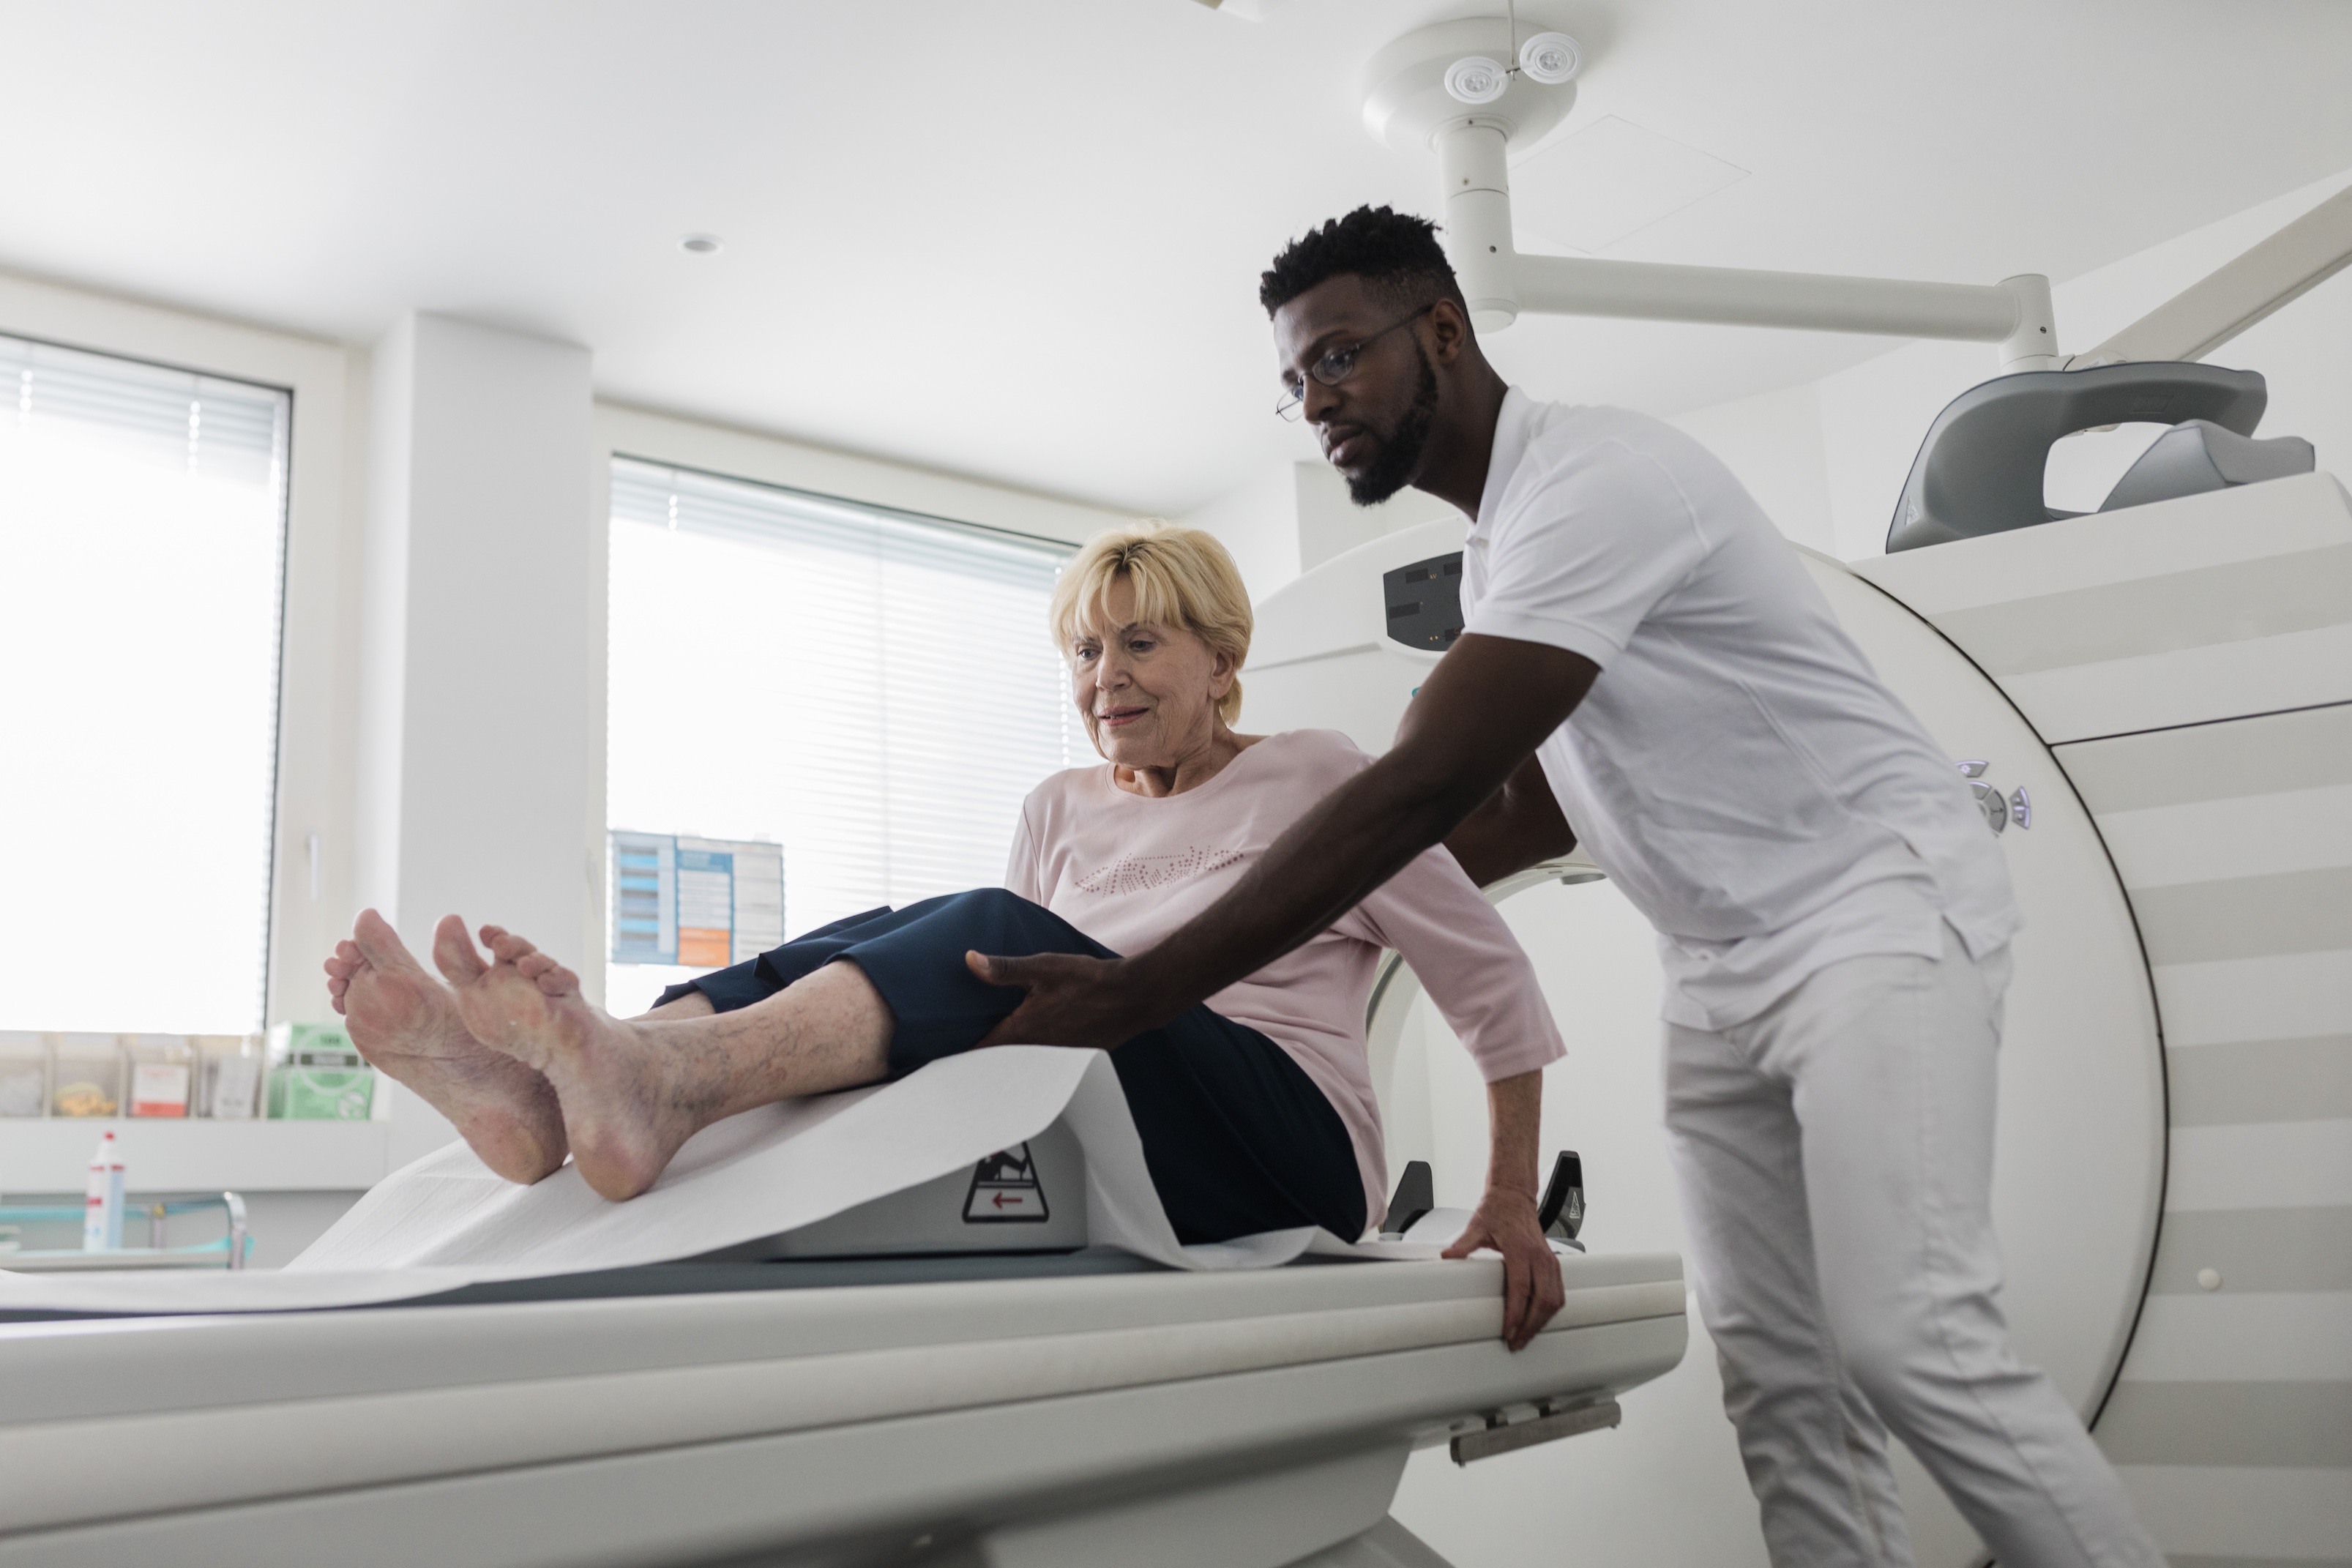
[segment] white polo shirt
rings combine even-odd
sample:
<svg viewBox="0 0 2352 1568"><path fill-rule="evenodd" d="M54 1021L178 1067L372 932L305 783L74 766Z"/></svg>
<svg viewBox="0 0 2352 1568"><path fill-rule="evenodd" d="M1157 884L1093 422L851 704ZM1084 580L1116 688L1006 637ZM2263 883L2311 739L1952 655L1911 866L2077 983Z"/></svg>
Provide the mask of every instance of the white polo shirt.
<svg viewBox="0 0 2352 1568"><path fill-rule="evenodd" d="M1466 632L1559 646L1601 668L1587 699L1538 750L1545 772L1580 842L1661 933L1668 1022L1716 1029L1752 1017L1822 966L1861 954L1938 954L1947 921L1974 957L1999 949L2020 925L2000 851L1957 767L1872 670L1787 542L1728 470L1696 441L1659 420L1621 409L1536 404L1515 388L1506 395L1477 519L1465 542L1463 589Z"/></svg>

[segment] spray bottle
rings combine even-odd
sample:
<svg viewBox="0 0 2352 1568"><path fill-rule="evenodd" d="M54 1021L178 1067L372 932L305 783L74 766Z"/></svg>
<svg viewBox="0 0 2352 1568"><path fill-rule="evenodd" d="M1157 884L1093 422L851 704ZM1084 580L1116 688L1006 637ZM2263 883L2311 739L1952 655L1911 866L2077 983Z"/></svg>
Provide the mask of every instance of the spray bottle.
<svg viewBox="0 0 2352 1568"><path fill-rule="evenodd" d="M103 1131L101 1139L89 1168L83 1245L85 1251L119 1250L122 1244L125 1201L125 1170L113 1130Z"/></svg>

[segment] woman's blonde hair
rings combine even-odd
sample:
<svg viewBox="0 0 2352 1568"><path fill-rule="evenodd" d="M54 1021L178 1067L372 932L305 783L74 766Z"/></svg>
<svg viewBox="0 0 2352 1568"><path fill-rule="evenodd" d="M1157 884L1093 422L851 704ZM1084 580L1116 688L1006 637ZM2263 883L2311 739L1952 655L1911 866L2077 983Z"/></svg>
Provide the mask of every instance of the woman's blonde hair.
<svg viewBox="0 0 2352 1568"><path fill-rule="evenodd" d="M1113 584L1123 577L1132 584L1137 620L1184 629L1201 637L1213 651L1227 656L1237 672L1246 658L1254 628L1254 618L1242 576L1223 544L1208 532L1154 521L1103 532L1089 540L1064 570L1055 588L1049 614L1052 632L1066 658L1081 636L1097 636L1108 629L1098 623L1102 606ZM1218 704L1218 712L1228 727L1237 722L1243 700L1239 674Z"/></svg>

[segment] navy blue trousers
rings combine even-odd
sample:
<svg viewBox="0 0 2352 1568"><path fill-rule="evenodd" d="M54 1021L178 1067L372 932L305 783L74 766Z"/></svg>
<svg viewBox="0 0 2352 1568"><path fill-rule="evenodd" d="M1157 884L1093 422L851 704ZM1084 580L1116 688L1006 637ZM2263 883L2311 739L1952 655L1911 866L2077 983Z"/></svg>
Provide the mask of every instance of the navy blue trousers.
<svg viewBox="0 0 2352 1568"><path fill-rule="evenodd" d="M1352 1241L1366 1224L1364 1194L1347 1128L1318 1087L1279 1046L1259 1033L1197 1005L1170 1024L1127 1040L1110 1054L1141 1141L1148 1169L1180 1242L1193 1244L1313 1224ZM898 910L879 909L820 928L752 960L668 989L662 1002L698 990L721 1012L751 1005L836 959L857 963L890 1008L895 1023L888 1059L893 1079L976 1046L1023 998L1020 989L986 984L965 967L965 952L1019 956L1045 952L1116 956L1050 911L1003 889L987 889L928 900Z"/></svg>

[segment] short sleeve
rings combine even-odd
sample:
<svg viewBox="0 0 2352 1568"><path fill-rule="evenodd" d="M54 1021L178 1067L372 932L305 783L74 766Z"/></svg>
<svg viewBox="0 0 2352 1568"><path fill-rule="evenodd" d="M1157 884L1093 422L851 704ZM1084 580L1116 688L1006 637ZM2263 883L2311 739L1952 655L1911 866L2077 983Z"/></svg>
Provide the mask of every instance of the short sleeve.
<svg viewBox="0 0 2352 1568"><path fill-rule="evenodd" d="M1692 509L1664 468L1654 458L1614 439L1576 449L1531 480L1527 494L1506 494L1488 550L1485 584L1464 629L1471 633L1559 647L1604 668L1623 649L1643 620L1698 564L1706 549Z"/></svg>

